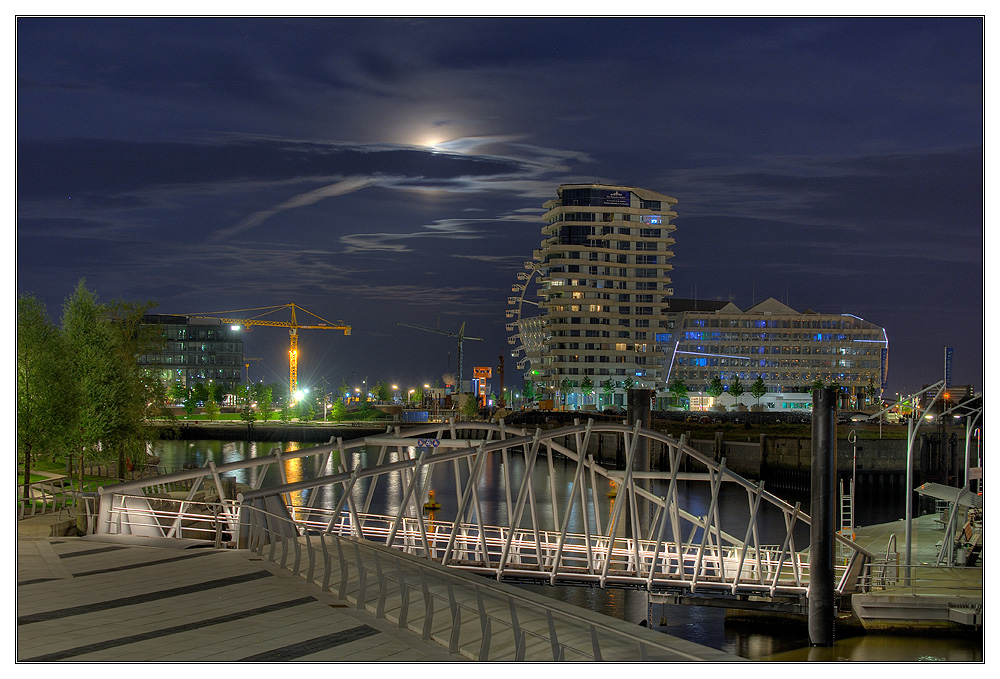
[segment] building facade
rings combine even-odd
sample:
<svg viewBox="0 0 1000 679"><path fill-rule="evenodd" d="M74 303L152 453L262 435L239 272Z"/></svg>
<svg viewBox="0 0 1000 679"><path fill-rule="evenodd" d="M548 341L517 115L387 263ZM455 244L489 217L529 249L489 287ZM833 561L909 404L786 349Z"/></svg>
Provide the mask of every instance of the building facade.
<svg viewBox="0 0 1000 679"><path fill-rule="evenodd" d="M664 381L662 353L656 351L655 336L664 330L669 316L669 299L673 292L670 279L674 225L670 222L677 199L642 188L596 184L568 184L558 187L557 198L544 203L541 247L533 252L538 272L539 317L519 321L522 343L532 367L526 375L540 398L552 399L569 408L598 403L621 403L627 387L659 388Z"/></svg>
<svg viewBox="0 0 1000 679"><path fill-rule="evenodd" d="M240 330L211 318L171 315L146 315L142 322L161 328L164 345L160 352L144 355L139 358L140 365L157 373L168 387L178 384L183 387L191 387L197 382L222 384L226 394L234 394L241 383L244 364L243 341Z"/></svg>
<svg viewBox="0 0 1000 679"><path fill-rule="evenodd" d="M812 311L798 312L771 297L745 311L728 302L674 299L668 314L666 327L656 335L656 348L665 357L664 389L678 379L687 385L693 408L703 403L710 383L718 376L727 393L737 377L745 390L760 376L769 394L809 393L817 379L827 386L836 384L843 388L845 407L865 408L871 384L880 398L887 380L888 360L888 339L883 328L851 314L823 314Z"/></svg>

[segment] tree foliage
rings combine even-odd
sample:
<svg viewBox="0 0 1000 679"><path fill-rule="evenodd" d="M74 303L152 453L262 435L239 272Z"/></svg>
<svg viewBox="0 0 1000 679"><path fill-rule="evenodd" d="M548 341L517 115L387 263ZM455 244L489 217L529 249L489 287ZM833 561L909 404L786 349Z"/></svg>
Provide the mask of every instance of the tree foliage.
<svg viewBox="0 0 1000 679"><path fill-rule="evenodd" d="M669 386L669 391L675 398L678 406L683 406L688 394L688 388L685 382L679 378L675 378L674 382Z"/></svg>
<svg viewBox="0 0 1000 679"><path fill-rule="evenodd" d="M756 379L749 389L749 392L752 397L756 398L759 406L759 400L767 391L765 383L761 375L758 375Z"/></svg>
<svg viewBox="0 0 1000 679"><path fill-rule="evenodd" d="M729 392L732 396L738 400L745 390L743 386L741 381L738 376L734 376L733 380L730 385Z"/></svg>
<svg viewBox="0 0 1000 679"><path fill-rule="evenodd" d="M157 437L150 423L154 417L166 415L166 391L162 381L139 366L138 357L156 349L161 340L154 327L142 324L142 319L154 303L134 303L117 300L102 305L82 280L63 306L62 331L70 364L64 383L79 396L79 407L70 415L79 433L79 449L81 456L104 462L117 461L119 478L125 478L126 465L145 464L147 444Z"/></svg>
<svg viewBox="0 0 1000 679"><path fill-rule="evenodd" d="M25 476L24 497L29 497L28 481L34 456L46 453L56 453L60 447L68 443L71 431L67 426L66 409L75 407L74 394L64 389L61 384L67 357L59 330L50 320L43 304L32 296L23 296L18 299L17 314L17 451Z"/></svg>
<svg viewBox="0 0 1000 679"><path fill-rule="evenodd" d="M725 391L721 380L719 376L715 376L709 384L706 390L707 395L713 398L718 398Z"/></svg>

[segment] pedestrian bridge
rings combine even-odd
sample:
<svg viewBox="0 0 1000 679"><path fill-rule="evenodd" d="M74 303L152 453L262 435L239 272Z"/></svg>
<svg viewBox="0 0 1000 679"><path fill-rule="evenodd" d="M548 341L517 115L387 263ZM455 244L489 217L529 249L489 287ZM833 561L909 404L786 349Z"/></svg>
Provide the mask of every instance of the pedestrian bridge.
<svg viewBox="0 0 1000 679"><path fill-rule="evenodd" d="M325 445L216 465L101 488L96 532L203 539L222 545L259 549L335 536L372 541L443 566L504 581L641 589L653 594L718 597L743 600L804 600L809 586L808 535L809 518L797 503L791 504L726 468L725 459L715 461L679 440L637 425L587 421L555 429L530 432L504 423L451 422L408 429L389 428L384 435L346 442L338 439ZM837 533L836 583L839 594L853 593L860 572L874 556ZM625 452L624 470L609 469L594 461L592 442L596 436L613 437ZM228 479L251 470L254 481L235 493ZM664 452L661 471L648 471L651 446ZM484 510L486 492L503 494L500 510ZM267 468L278 469L278 485L264 483Z"/></svg>

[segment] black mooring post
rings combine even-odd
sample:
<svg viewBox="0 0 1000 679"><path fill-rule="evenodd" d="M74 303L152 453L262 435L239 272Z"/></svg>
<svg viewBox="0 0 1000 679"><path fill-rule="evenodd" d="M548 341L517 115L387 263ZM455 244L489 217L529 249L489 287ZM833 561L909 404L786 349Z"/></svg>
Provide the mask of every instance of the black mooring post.
<svg viewBox="0 0 1000 679"><path fill-rule="evenodd" d="M837 453L836 448L836 406L837 390L833 388L813 389L811 472L811 514L808 604L808 628L810 643L815 646L832 646L834 639L835 608L834 603L834 559L836 502L835 483Z"/></svg>
<svg viewBox="0 0 1000 679"><path fill-rule="evenodd" d="M637 420L643 428L650 429L652 425L652 400L656 392L648 389L633 388L628 390L627 416L629 427L635 426ZM633 471L640 472L650 472L650 452L647 439L641 437L637 443L636 453L633 463ZM652 509L650 503L643 501L637 501L639 521L644 536L649 529ZM649 491L652 485L651 480L646 479L635 482L637 486ZM631 522L626 522L629 527Z"/></svg>

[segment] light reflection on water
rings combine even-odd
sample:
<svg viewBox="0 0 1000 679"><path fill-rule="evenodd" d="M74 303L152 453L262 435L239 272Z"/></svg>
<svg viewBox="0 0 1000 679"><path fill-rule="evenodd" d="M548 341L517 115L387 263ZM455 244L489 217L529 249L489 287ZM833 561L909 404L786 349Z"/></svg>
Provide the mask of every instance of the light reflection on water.
<svg viewBox="0 0 1000 679"><path fill-rule="evenodd" d="M644 592L580 587L528 585L522 587L558 600L638 624L651 613L653 628L674 636L754 660L794 662L809 661L917 662L922 661L982 662L982 637L902 636L871 634L838 639L832 648L810 647L806 626L773 626L726 621L723 609L678 605L654 605L650 613ZM288 452L310 444L292 443L212 441L160 441L153 447L162 467L180 469L186 462L204 466L210 455L216 464L269 455L276 448ZM554 495L560 515L565 509L576 469L575 463L558 457L550 464L541 460L543 468L552 468L553 477L540 473L530 480L538 503L536 510L541 525L554 525L551 499ZM442 508L433 514L439 520L454 521L457 504L455 474L465 482L470 472L467 462L461 461L421 469L421 487L434 489ZM478 500L486 523L507 525L507 492L499 454L484 469ZM725 483L719 509L728 532L742 539L746 526L748 500L745 491ZM406 485L402 473L383 475L372 498L372 513L396 514ZM302 458L284 461L287 482L341 472L340 455L335 451L321 470L318 459ZM708 496L702 485L680 484L681 503L693 513L700 515L708 511ZM592 497L588 497L588 519L593 530L595 518L606 529L615 502L604 493L597 492L597 518ZM780 513L773 509L764 516L760 543L779 542L785 531ZM325 488L294 492L292 503L307 504L311 493L318 493L317 506L332 507L339 499L342 490ZM882 497L866 504L858 502L859 523L897 511L894 502L888 509ZM517 499L524 476L524 457L511 454L508 458L511 497ZM362 448L351 451L346 469L377 463L379 451ZM238 484L256 486L262 467L241 470L234 475ZM352 493L360 511L371 489L371 479L361 479ZM583 533L583 517L577 506L570 516L570 531ZM272 466L268 469L263 486L281 484L280 471ZM797 550L808 546L807 527L794 535ZM386 451L382 463L398 461L398 451ZM808 497L783 497L790 502L800 501L808 513ZM666 487L654 484L653 493L666 495ZM402 454L415 457L420 451L410 446Z"/></svg>

